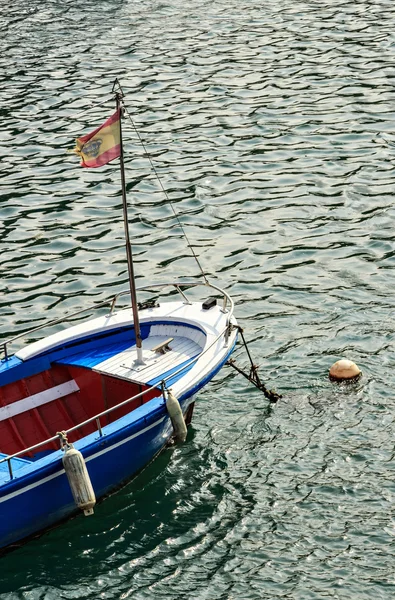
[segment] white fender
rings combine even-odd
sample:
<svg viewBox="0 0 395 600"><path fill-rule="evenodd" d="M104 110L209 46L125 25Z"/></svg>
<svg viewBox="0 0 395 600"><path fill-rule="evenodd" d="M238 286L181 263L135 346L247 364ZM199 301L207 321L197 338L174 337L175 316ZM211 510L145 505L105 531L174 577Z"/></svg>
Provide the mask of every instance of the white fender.
<svg viewBox="0 0 395 600"><path fill-rule="evenodd" d="M96 499L92 484L88 473L84 459L81 453L70 444L64 447L65 454L62 458L63 465L67 476L74 500L77 507L84 511L85 516L93 514L93 508L96 503Z"/></svg>
<svg viewBox="0 0 395 600"><path fill-rule="evenodd" d="M167 390L167 394L166 407L170 417L172 424L174 432L174 436L177 441L184 442L187 436L187 429L180 405L178 399L172 394L171 390Z"/></svg>

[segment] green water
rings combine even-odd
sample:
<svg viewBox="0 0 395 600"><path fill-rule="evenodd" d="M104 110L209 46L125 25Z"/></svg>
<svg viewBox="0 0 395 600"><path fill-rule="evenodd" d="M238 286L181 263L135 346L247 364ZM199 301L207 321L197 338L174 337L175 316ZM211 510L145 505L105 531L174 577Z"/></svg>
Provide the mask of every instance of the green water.
<svg viewBox="0 0 395 600"><path fill-rule="evenodd" d="M236 312L264 380L284 396L275 407L227 368L200 394L186 445L169 448L128 486L97 506L94 518L77 517L0 559L0 600L120 599L223 600L368 600L390 600L395 596L394 447L394 260L395 56L394 11L392 1L312 1L148 1L2 0L0 14L0 335L1 339L105 299L127 287L118 171L114 164L99 170L82 170L70 150L75 137L96 128L113 111L113 104L95 105L109 97L114 78L119 77L127 95L129 111L211 282L228 289L236 301ZM151 170L131 124L125 130L131 227L139 284L200 275ZM338 387L327 381L328 368L342 356L356 361L364 375L355 387Z"/></svg>

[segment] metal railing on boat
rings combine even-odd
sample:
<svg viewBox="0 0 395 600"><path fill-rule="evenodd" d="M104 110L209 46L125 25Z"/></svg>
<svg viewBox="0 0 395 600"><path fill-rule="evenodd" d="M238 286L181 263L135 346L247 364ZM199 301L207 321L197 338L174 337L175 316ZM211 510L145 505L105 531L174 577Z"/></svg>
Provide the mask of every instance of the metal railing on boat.
<svg viewBox="0 0 395 600"><path fill-rule="evenodd" d="M223 337L225 346L227 345L231 327L231 320L233 313L234 305L233 301L229 295L218 287L211 284L197 282L181 283L181 285L196 286L200 285L213 288L224 295L224 300L222 310L224 312L229 312L225 327L208 346L197 356L193 358L176 371L172 373L162 380L160 384L163 396L165 395L167 381L190 368L195 363L203 356ZM158 389L158 385L154 385L149 388L94 416L66 430L61 433L69 434L95 421L97 426L99 437L103 437L103 433L100 418L104 417L110 413L147 394L153 390ZM7 461L10 478L11 481L14 477L11 463L12 459L28 454L39 448L57 440L60 440L60 450L62 446L60 438L57 434L39 443L0 459L0 464ZM139 288L139 291L157 289L163 287L172 285L178 289L179 283L169 283L167 284L159 284L152 286L146 286ZM111 315L117 300L120 296L128 294L125 290L125 292L120 292L112 299L110 313ZM28 332L15 337L5 343L9 343L23 336L43 328L44 325ZM67 321L67 319L60 319L46 325L52 325L60 322ZM91 309L85 309L67 317L69 318ZM105 306L109 302L105 302L93 307ZM230 311L226 309L228 300L230 304ZM180 294L186 298L184 292Z"/></svg>
<svg viewBox="0 0 395 600"><path fill-rule="evenodd" d="M117 302L120 297L126 295L130 295L130 290L118 292L111 300L104 301L89 307L72 313L36 327L8 339L0 344L0 348L4 354L3 362L9 360L8 346L17 340L23 338L43 329L49 327L62 323L67 322L71 319L75 318L84 313L102 308L109 305L110 309L109 316L113 314ZM187 282L170 282L159 284L155 284L144 286L137 288L137 292L145 291L158 290L167 287L174 287L184 300L185 304L192 304L185 294L185 290L180 289L183 287L190 288L199 286L212 288L223 296L222 312L228 312L228 325L233 315L234 307L234 302L227 292L211 283L205 282L185 281ZM230 306L228 311L228 301Z"/></svg>

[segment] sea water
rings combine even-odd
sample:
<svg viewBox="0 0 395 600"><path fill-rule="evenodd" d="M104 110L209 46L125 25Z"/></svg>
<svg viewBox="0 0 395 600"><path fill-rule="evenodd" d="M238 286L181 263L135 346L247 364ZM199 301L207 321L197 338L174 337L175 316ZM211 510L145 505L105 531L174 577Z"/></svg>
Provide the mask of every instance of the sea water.
<svg viewBox="0 0 395 600"><path fill-rule="evenodd" d="M232 293L238 318L264 382L284 396L275 406L228 367L200 394L186 444L169 447L131 483L96 507L94 517L77 517L0 558L0 600L255 600L285 598L292 600L390 600L395 597L394 448L394 305L395 13L389 0L260 1L206 0L38 0L2 2L0 13L0 338L7 338L55 318L91 306L127 288L119 173L116 163L94 170L80 168L72 150L75 138L99 126L115 110L110 88L119 77L131 119L124 122L129 209L137 285L201 276L168 201L174 206L208 279ZM327 376L330 365L341 357L355 360L364 377L354 386L333 385ZM166 194L156 179L139 140L148 152ZM248 363L241 347L235 354L240 366Z"/></svg>

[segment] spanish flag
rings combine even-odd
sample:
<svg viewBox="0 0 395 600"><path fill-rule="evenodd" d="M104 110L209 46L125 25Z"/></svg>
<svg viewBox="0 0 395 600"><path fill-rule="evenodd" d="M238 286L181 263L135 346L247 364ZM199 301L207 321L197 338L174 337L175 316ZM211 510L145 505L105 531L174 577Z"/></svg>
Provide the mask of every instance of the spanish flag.
<svg viewBox="0 0 395 600"><path fill-rule="evenodd" d="M100 167L119 157L121 148L120 143L121 136L120 133L120 127L121 109L119 108L105 123L92 132L82 137L77 138L75 152L82 158L81 166L91 168Z"/></svg>

